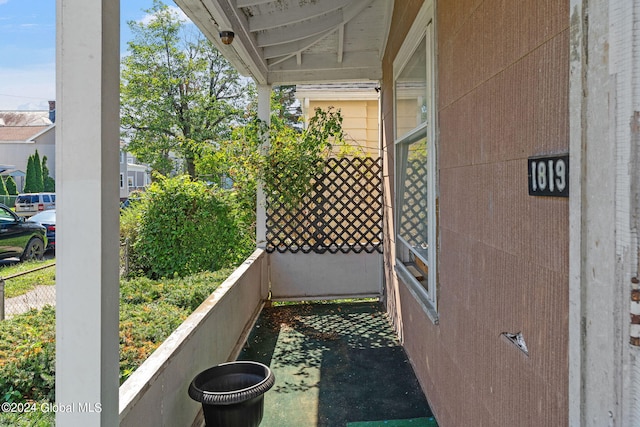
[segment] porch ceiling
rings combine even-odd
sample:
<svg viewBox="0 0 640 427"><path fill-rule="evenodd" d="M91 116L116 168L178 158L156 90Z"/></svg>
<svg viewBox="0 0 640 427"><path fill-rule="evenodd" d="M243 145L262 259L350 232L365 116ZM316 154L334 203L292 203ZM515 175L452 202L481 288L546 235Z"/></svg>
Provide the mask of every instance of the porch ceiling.
<svg viewBox="0 0 640 427"><path fill-rule="evenodd" d="M390 24L393 5L393 0L174 0L177 4L242 74L253 77L260 84L296 83L353 80L378 80L382 77L381 64ZM219 38L219 31L233 31L236 37L231 45L224 45Z"/></svg>

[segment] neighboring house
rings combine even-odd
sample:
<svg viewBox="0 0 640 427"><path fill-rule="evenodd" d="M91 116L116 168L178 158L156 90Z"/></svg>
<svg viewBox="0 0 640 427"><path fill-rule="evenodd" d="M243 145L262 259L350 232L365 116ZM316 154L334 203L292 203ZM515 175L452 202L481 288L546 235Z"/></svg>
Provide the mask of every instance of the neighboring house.
<svg viewBox="0 0 640 427"><path fill-rule="evenodd" d="M298 275L287 290L292 298L306 299L330 286L350 294L373 269L383 278L380 295L440 426L640 426L640 159L638 147L640 139L640 9L636 0L467 1L453 0L383 0L289 1L175 0L237 69L258 83L258 116L268 121L270 85L369 80L380 83L384 203L383 266L363 267L358 257L339 253L331 267L316 263L320 256L299 254L295 272L280 254L264 253L267 294L277 296L288 273ZM103 163L116 167L110 150L118 135L119 63L117 7L107 2L59 1L58 76L66 119L61 128L69 149L87 149L83 163L65 158L65 183L87 182L92 192L68 195L67 238L58 255L57 279L65 282L57 297L64 309L57 321L57 347L56 398L59 402L103 401L101 414L57 413L60 425L190 425L198 409L189 402L185 392L192 375L212 361L198 358L228 342L234 313L228 309L222 329L183 333L177 345L188 351L189 363L173 366L170 357L136 375L138 391L118 399L117 221L107 202L115 195L111 177L102 174ZM263 248L266 223L263 204L258 203L258 243ZM211 304L247 299L228 285L228 293ZM232 44L222 44L219 31L235 31ZM205 316L197 316L184 328L199 324ZM314 282L313 294L303 293ZM101 126L80 127L87 121Z"/></svg>
<svg viewBox="0 0 640 427"><path fill-rule="evenodd" d="M24 185L24 178L27 168L28 158L37 150L41 159L47 155L47 164L51 177L55 178L55 125L51 119L55 120L55 105L51 111L0 111L0 158L4 163L13 165L12 170L6 171L1 174L13 176L20 191Z"/></svg>
<svg viewBox="0 0 640 427"><path fill-rule="evenodd" d="M364 155L378 157L380 152L379 103L379 84L375 82L354 82L346 83L302 84L296 86L296 97L300 102L305 123L314 116L316 107L327 110L330 106L340 110L343 118L343 129L345 136L345 143L351 148L350 152Z"/></svg>
<svg viewBox="0 0 640 427"><path fill-rule="evenodd" d="M119 188L120 200L126 199L129 195L131 191L145 189L150 183L150 168L146 165L136 163L135 157L126 151L126 145L121 142L119 159L120 157Z"/></svg>

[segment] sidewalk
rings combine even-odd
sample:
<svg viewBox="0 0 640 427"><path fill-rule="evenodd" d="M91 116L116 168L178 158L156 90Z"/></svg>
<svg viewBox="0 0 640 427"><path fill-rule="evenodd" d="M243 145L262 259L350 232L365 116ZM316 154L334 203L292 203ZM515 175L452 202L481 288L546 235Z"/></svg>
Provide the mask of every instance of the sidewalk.
<svg viewBox="0 0 640 427"><path fill-rule="evenodd" d="M32 309L40 309L47 305L51 305L55 306L56 302L56 286L36 286L32 291L12 298L5 299L5 318L9 318L17 314L20 314L28 311Z"/></svg>

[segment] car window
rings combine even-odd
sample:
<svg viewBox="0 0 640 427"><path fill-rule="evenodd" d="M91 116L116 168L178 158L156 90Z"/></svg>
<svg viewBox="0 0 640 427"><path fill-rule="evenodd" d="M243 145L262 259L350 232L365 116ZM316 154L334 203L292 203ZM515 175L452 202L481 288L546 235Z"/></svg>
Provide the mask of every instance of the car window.
<svg viewBox="0 0 640 427"><path fill-rule="evenodd" d="M43 198L43 202L48 203L50 203L50 199L49 195L44 195L42 196Z"/></svg>
<svg viewBox="0 0 640 427"><path fill-rule="evenodd" d="M14 217L8 210L4 208L0 208L0 222L3 223L15 222L15 218Z"/></svg>
<svg viewBox="0 0 640 427"><path fill-rule="evenodd" d="M16 198L16 203L33 203L37 202L37 196L27 195L21 195L23 196L18 196L17 200Z"/></svg>

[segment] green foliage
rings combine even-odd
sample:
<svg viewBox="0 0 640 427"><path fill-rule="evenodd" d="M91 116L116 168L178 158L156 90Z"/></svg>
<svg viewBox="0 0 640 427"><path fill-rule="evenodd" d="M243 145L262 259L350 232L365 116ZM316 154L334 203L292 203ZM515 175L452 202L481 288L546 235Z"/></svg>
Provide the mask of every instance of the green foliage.
<svg viewBox="0 0 640 427"><path fill-rule="evenodd" d="M214 289L232 273L233 268L224 268L214 272L206 271L182 278L172 278L156 281L143 276L121 281L121 303L126 304L147 304L161 301L189 311L195 310Z"/></svg>
<svg viewBox="0 0 640 427"><path fill-rule="evenodd" d="M128 207L120 210L120 235L121 251L127 251L121 254L122 258L126 257L129 265L129 275L134 276L143 273L136 270L140 268L141 263L138 259L136 251L133 248L133 244L138 240L138 229L143 215L146 209L146 198L141 197L137 200L130 198L131 201Z"/></svg>
<svg viewBox="0 0 640 427"><path fill-rule="evenodd" d="M9 195L18 195L17 186L12 176L8 176L5 181L7 191Z"/></svg>
<svg viewBox="0 0 640 427"><path fill-rule="evenodd" d="M201 34L194 35L178 15L161 2L155 0L151 9L146 11L153 18L144 22L128 22L135 38L128 45L129 54L122 59L121 108L121 123L124 135L129 141L128 149L142 162L150 164L152 169L167 177L173 172L174 166L170 153L183 159L188 175L195 177L195 163L200 156L203 148L227 137L230 122L237 120L242 107L254 91L244 83L237 72L214 46Z"/></svg>
<svg viewBox="0 0 640 427"><path fill-rule="evenodd" d="M255 211L257 181L262 180L267 196L278 200L291 208L297 208L304 195L309 192L313 177L322 172L326 158L331 154L332 145L345 146L342 128L342 117L340 111L330 108L326 111L318 108L306 129L302 130L295 126L293 120L297 116L291 112L294 108L288 103L285 89L272 92L271 103L271 122L269 127L255 117L255 111L250 113L251 118L245 125L237 126L233 129L230 139L220 143L217 147L203 150L203 155L196 165L198 176L223 186L225 179L230 179L244 207L249 211ZM271 147L263 154L260 149L261 141L268 132Z"/></svg>
<svg viewBox="0 0 640 427"><path fill-rule="evenodd" d="M38 151L36 150L33 156L33 165L35 173L34 184L34 188L32 192L44 192L43 176L42 165Z"/></svg>
<svg viewBox="0 0 640 427"><path fill-rule="evenodd" d="M205 270L215 270L235 264L251 253L255 247L252 225L246 222L250 218L239 201L236 192L221 190L216 187L208 187L202 182L192 181L187 175L171 178L160 177L149 187L141 204L136 231L137 235L132 246L133 269L142 271L150 278L182 276Z"/></svg>
<svg viewBox="0 0 640 427"><path fill-rule="evenodd" d="M50 427L55 425L55 412L53 411L44 412L37 410L34 412L27 412L23 413L17 412L0 413L0 426L5 427ZM50 408L50 402L34 402L33 405L37 408L41 408L43 404L48 406L45 408Z"/></svg>
<svg viewBox="0 0 640 427"><path fill-rule="evenodd" d="M297 86L287 85L282 85L272 87L271 100L271 123L274 124L279 122L283 125L293 127L300 127L302 119L302 113L300 105L296 101L295 90Z"/></svg>
<svg viewBox="0 0 640 427"><path fill-rule="evenodd" d="M0 178L0 196L4 195L5 196L9 194L5 183L5 179L4 178Z"/></svg>
<svg viewBox="0 0 640 427"><path fill-rule="evenodd" d="M255 221L256 201L257 165L260 158L260 142L258 136L257 121L251 121L245 126L236 126L232 131L231 138L222 142L216 147L211 146L203 150L203 154L196 164L196 169L200 178L208 181L221 188L232 187L238 207L238 212L244 216L243 223L249 225L253 231Z"/></svg>
<svg viewBox="0 0 640 427"><path fill-rule="evenodd" d="M33 310L0 323L0 388L4 393L0 398L6 402L23 402L27 400L54 400L55 382L55 308L48 306L41 310Z"/></svg>
<svg viewBox="0 0 640 427"><path fill-rule="evenodd" d="M46 155L42 157L42 166L43 188L43 192L55 192L55 180L50 176L50 172L47 163L48 159Z"/></svg>
<svg viewBox="0 0 640 427"><path fill-rule="evenodd" d="M157 281L141 278L122 281L120 288L120 378L122 382L179 326L184 319L208 297L232 272L232 268L211 272L206 272L180 279ZM35 310L15 316L0 323L0 402L53 402L55 386L55 308L48 306L39 311ZM31 422L29 426L48 425L39 423L50 419L43 415L22 415ZM0 425L14 425L12 415L0 413Z"/></svg>
<svg viewBox="0 0 640 427"><path fill-rule="evenodd" d="M305 194L309 193L313 178L323 171L325 160L331 152L332 143L343 144L342 123L343 119L339 110L330 109L325 111L317 107L314 117L310 119L308 127L301 133L290 127L281 125L272 126L269 133L270 141L270 147L266 154L260 158L258 165L258 177L263 181L266 195L279 201L290 208L297 208Z"/></svg>
<svg viewBox="0 0 640 427"><path fill-rule="evenodd" d="M179 307L162 302L135 304L121 303L119 332L120 340L120 382L126 380L135 370L186 318L190 312Z"/></svg>
<svg viewBox="0 0 640 427"><path fill-rule="evenodd" d="M49 171L46 165L47 158L45 155L41 163L38 151L36 150L34 154L28 158L27 169L23 191L26 193L36 193L45 191L45 179L48 179L49 189L53 183L53 190L46 190L49 191L55 191L55 182L49 175ZM46 175L42 174L46 171ZM15 187L15 182L12 183Z"/></svg>
<svg viewBox="0 0 640 427"><path fill-rule="evenodd" d="M34 157L29 155L25 180L25 184L22 192L28 193L35 192L36 185L35 178L36 171L35 173Z"/></svg>

